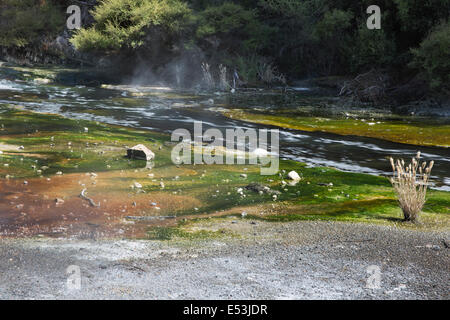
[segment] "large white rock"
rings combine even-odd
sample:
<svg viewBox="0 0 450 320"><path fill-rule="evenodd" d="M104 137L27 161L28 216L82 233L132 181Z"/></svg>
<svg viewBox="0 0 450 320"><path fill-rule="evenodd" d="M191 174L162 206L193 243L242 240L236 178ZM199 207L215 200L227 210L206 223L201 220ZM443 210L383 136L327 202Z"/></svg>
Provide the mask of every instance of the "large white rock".
<svg viewBox="0 0 450 320"><path fill-rule="evenodd" d="M149 149L145 146L141 144L139 144L127 150L127 155L129 158L140 159L144 160L149 161L155 158L155 154Z"/></svg>
<svg viewBox="0 0 450 320"><path fill-rule="evenodd" d="M292 171L288 173L288 177L290 180L297 181L301 180L301 178L297 172L296 171Z"/></svg>

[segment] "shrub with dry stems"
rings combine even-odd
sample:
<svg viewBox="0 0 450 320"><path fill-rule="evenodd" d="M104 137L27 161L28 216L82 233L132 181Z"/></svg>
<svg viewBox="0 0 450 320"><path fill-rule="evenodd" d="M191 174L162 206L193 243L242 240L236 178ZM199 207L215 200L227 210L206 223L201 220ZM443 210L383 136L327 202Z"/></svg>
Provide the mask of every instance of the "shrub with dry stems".
<svg viewBox="0 0 450 320"><path fill-rule="evenodd" d="M427 167L427 162L420 162L420 152L418 152L416 156L412 160L410 164L406 165L403 159L394 161L392 157L390 160L394 174L390 180L395 190L398 197L399 204L403 212L405 221L417 221L419 213L420 213L426 201L426 195L432 168L435 161L431 161Z"/></svg>

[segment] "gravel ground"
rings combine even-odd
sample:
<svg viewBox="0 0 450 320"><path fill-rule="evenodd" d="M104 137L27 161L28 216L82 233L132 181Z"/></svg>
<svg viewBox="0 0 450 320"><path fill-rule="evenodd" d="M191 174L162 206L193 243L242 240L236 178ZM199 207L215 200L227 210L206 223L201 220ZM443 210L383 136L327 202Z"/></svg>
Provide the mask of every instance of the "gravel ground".
<svg viewBox="0 0 450 320"><path fill-rule="evenodd" d="M450 272L448 243L450 238L450 232L435 233L397 229L392 227L330 222L306 222L272 223L223 220L220 226L227 225L237 234L239 230L246 235L203 240L140 241L132 240L104 240L94 241L38 239L18 239L0 240L0 299L7 299L449 299L449 282ZM67 274L67 268L73 265L80 267L81 288L68 288L67 279L75 277ZM379 288L368 288L367 283L377 286L376 275L379 267ZM368 274L368 268L376 272Z"/></svg>

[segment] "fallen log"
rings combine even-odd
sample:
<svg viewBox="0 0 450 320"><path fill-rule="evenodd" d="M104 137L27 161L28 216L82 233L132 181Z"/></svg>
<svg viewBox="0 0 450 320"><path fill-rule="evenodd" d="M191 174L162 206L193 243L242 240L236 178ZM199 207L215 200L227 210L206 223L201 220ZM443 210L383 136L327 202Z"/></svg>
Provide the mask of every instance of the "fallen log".
<svg viewBox="0 0 450 320"><path fill-rule="evenodd" d="M85 194L87 190L88 189L83 189L81 192L80 197L83 199L88 201L92 207L100 207L100 201L97 205L94 201L94 200L86 196Z"/></svg>

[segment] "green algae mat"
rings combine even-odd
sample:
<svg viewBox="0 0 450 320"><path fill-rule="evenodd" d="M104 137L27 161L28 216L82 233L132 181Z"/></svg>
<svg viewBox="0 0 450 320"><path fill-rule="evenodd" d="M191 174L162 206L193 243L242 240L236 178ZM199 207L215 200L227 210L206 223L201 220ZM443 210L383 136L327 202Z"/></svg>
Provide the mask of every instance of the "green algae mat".
<svg viewBox="0 0 450 320"><path fill-rule="evenodd" d="M448 121L428 119L424 120L419 117L409 117L391 116L387 119L385 118L379 119L370 117L360 117L359 119L354 117L336 117L332 118L324 117L308 117L299 115L297 116L293 110L281 110L260 112L241 109L234 109L223 112L227 116L251 122L305 131L319 131L333 133L343 135L350 135L361 136L380 139L395 142L414 145L427 146L450 147L450 125Z"/></svg>
<svg viewBox="0 0 450 320"><path fill-rule="evenodd" d="M34 236L40 234L82 235L93 228L103 237L125 236L137 238L151 238L156 229L163 233L174 226L198 219L226 216L273 221L318 220L361 221L402 225L401 220L402 215L389 182L387 178L366 174L348 173L325 167L308 167L304 164L292 161L280 161L280 173L272 176L261 176L258 165L174 165L170 157L173 146L168 135L81 120L73 120L51 114L33 113L2 104L0 108L0 200L0 236ZM420 225L414 227L436 229L449 228L450 192L430 190ZM153 163L125 158L126 149L137 144L144 144L155 152L156 157ZM287 173L294 170L303 178L296 184L287 183ZM99 206L93 206L80 195L82 190ZM259 192L250 186L267 186L271 192Z"/></svg>

